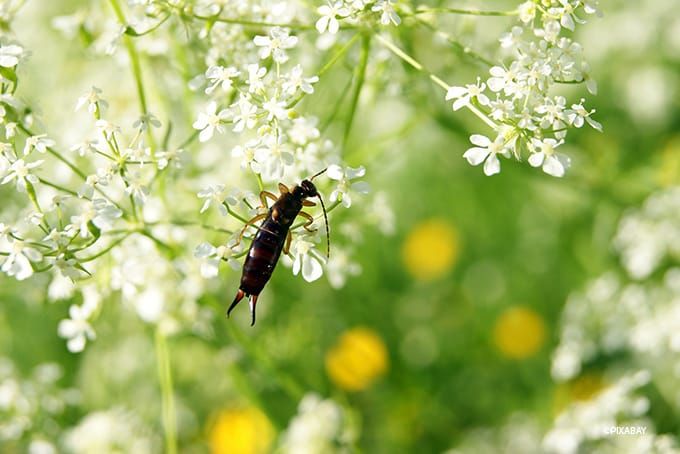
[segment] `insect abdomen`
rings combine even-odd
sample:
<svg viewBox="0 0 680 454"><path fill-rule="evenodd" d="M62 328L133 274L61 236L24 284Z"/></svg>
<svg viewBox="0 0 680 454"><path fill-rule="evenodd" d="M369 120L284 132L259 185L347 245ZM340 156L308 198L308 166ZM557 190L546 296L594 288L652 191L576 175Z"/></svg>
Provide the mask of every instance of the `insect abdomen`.
<svg viewBox="0 0 680 454"><path fill-rule="evenodd" d="M240 286L241 290L250 295L258 295L262 290L270 278L275 268L282 250L288 232L288 228L283 226L269 217L265 220L256 234L244 263Z"/></svg>

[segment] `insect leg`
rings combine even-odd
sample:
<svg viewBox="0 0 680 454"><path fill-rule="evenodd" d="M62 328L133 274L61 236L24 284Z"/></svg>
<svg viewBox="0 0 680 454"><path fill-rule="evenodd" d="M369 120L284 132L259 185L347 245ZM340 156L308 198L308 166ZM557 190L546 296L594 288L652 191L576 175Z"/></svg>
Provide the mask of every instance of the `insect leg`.
<svg viewBox="0 0 680 454"><path fill-rule="evenodd" d="M278 186L279 190L282 195L285 194L289 193L290 191L288 187L282 183L279 183Z"/></svg>
<svg viewBox="0 0 680 454"><path fill-rule="evenodd" d="M309 214L305 212L301 212L297 215L306 219L307 221L303 226L307 231L311 232L315 232L317 230L315 229L311 229L310 227L313 223L314 222L314 218Z"/></svg>
<svg viewBox="0 0 680 454"><path fill-rule="evenodd" d="M262 205L263 208L267 208L267 206L266 199L269 198L275 201L279 200L278 199L273 193L266 191L261 191L260 194L260 198Z"/></svg>
<svg viewBox="0 0 680 454"><path fill-rule="evenodd" d="M229 317L230 313L243 298L245 296L245 292L243 290L239 289L234 300L228 309L227 313L227 317Z"/></svg>
<svg viewBox="0 0 680 454"><path fill-rule="evenodd" d="M263 213L258 215L257 215L251 219L246 223L241 231L235 244L233 245L235 246L239 245L248 227L263 219L267 218L267 214Z"/></svg>
<svg viewBox="0 0 680 454"><path fill-rule="evenodd" d="M292 233L289 231L287 235L286 241L283 249L283 253L286 255L288 255L290 250L290 246L292 241Z"/></svg>
<svg viewBox="0 0 680 454"><path fill-rule="evenodd" d="M256 315L255 310L257 300L259 296L260 295L251 295L249 299L249 303L251 315L251 325L252 327L255 323L256 319Z"/></svg>

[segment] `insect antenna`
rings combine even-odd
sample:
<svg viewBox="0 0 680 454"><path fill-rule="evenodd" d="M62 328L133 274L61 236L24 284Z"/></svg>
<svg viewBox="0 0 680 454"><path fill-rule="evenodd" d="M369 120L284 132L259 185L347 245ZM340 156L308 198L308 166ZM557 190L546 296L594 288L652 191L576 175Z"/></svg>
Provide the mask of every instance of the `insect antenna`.
<svg viewBox="0 0 680 454"><path fill-rule="evenodd" d="M308 179L311 181L318 176L319 176L326 172L328 168L325 168L319 172L315 174L311 177Z"/></svg>
<svg viewBox="0 0 680 454"><path fill-rule="evenodd" d="M324 217L326 233L327 235L327 259L331 258L330 257L330 238L329 227L326 208L320 193L317 193L317 197L319 198L321 204Z"/></svg>

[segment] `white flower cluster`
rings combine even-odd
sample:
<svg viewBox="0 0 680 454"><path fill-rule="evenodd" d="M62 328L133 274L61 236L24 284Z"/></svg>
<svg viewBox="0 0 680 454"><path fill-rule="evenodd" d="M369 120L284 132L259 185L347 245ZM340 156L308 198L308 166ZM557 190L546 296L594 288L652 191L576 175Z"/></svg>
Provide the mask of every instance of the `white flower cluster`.
<svg viewBox="0 0 680 454"><path fill-rule="evenodd" d="M134 454L142 454L152 452L157 448L157 442L149 429L144 426L136 415L121 408L117 407L103 411L92 412L82 419L78 424L66 433L64 443L70 452L77 454L116 452L122 452Z"/></svg>
<svg viewBox="0 0 680 454"><path fill-rule="evenodd" d="M353 181L366 175L364 167L352 168L342 165L339 150L328 140L323 139L315 117L303 117L295 108L302 98L313 93L319 77L305 74L300 63L288 68L290 54L299 42L286 28L272 27L267 35L257 35L253 38L250 58L243 52L239 58L240 63L209 66L203 77L194 80L205 80L205 92L211 99L192 126L199 131L199 141L206 142L211 140L215 133L224 134L229 130L242 137L240 144L232 148L232 157L238 160L243 171L254 176L262 192L265 184L283 181L293 185L326 168L325 178L336 182L328 197L330 212L339 205L349 208L353 202L353 194L365 194L369 192L368 183ZM214 205L222 216L230 215L241 222L266 212L266 206L253 192L237 187L228 188L225 184L213 184L198 192L198 197L203 200L201 213ZM312 227L297 233L302 225L295 225L289 258L284 258L284 263L291 264L294 275L301 274L305 280L311 282L321 277L327 260L317 247L320 242L319 233L323 231L319 212ZM202 260L201 271L205 278L217 276L220 262L225 261L236 271L241 266L236 259L245 254L239 231L224 245L214 245L208 242L201 243L195 250L195 256ZM359 267L350 261L346 251L338 247L338 257L333 254L327 267L329 279L334 287L344 284L347 276L357 274ZM320 178L315 183L325 186ZM252 228L245 233L253 234Z"/></svg>
<svg viewBox="0 0 680 454"><path fill-rule="evenodd" d="M581 14L598 14L595 3L578 0L548 0L543 2L528 1L520 5L517 11L521 23L499 39L502 47L510 53L511 59L502 65L491 67L489 79L464 86L454 86L447 89L446 100L453 100L453 109L469 108L495 130L495 136L472 135L470 140L474 146L465 152L464 156L472 166L484 163L484 173L491 176L500 172L500 157L526 158L531 166L540 168L549 175L562 177L569 165L569 158L555 149L563 144L569 128L581 128L585 123L601 132L601 125L592 118L593 111L584 107L585 99L570 104L564 96L552 94L556 85L584 83L591 93L596 93L597 87L591 76L588 64L584 59L581 45L561 33L565 29L573 32L576 23L582 23Z"/></svg>
<svg viewBox="0 0 680 454"><path fill-rule="evenodd" d="M356 24L362 19L367 17L371 21L377 15L381 24L386 26L391 24L397 26L401 23L401 19L396 11L392 0L346 0L334 1L328 0L328 4L318 7L317 12L321 16L316 22L315 27L319 33L325 33L336 34L340 28L341 21L348 24Z"/></svg>
<svg viewBox="0 0 680 454"><path fill-rule="evenodd" d="M61 367L53 363L48 363L37 365L29 378L24 378L19 375L13 363L8 359L0 357L0 446L8 446L20 444L52 447L52 451L44 452L56 452L53 443L61 431L55 419L69 407L78 403L79 395L76 390L59 388L58 382L62 375Z"/></svg>
<svg viewBox="0 0 680 454"><path fill-rule="evenodd" d="M298 407L298 413L291 421L288 427L283 434L281 448L283 453L310 454L324 452L341 452L349 447L355 440L355 434L347 419L347 414L340 405L330 399L321 399L317 394L308 394L303 397Z"/></svg>
<svg viewBox="0 0 680 454"><path fill-rule="evenodd" d="M672 437L654 435L652 423L642 416L649 410L649 401L644 397L637 396L636 392L650 381L650 373L643 370L621 377L593 398L586 401L573 403L556 418L553 426L544 437L542 446L545 452L560 454L574 454L580 452L623 452L627 453L646 452L672 453L678 450ZM645 427L646 433L623 437L618 437L609 433L610 428L624 425L629 426Z"/></svg>
<svg viewBox="0 0 680 454"><path fill-rule="evenodd" d="M560 343L554 354L552 368L553 377L560 381L574 378L581 370L582 365L602 355L610 355L623 351L630 352L637 363L647 365L651 362L672 374L680 374L680 277L680 267L666 267L662 262L663 257L677 257L676 245L672 242L680 228L677 208L680 200L680 191L675 187L650 196L641 209L625 216L620 223L615 244L621 252L621 261L632 281L618 277L615 272L609 272L590 283L584 292L573 293L567 302L563 314ZM657 277L650 277L654 271Z"/></svg>

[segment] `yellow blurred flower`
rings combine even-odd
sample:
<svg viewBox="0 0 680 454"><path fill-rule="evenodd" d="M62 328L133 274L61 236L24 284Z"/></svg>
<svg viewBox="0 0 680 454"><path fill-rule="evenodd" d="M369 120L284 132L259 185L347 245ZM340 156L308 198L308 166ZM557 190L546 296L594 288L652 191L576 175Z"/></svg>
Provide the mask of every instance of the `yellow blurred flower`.
<svg viewBox="0 0 680 454"><path fill-rule="evenodd" d="M274 430L269 420L261 411L254 407L226 409L219 412L210 428L209 439L210 451L214 454L256 454L268 452L274 436Z"/></svg>
<svg viewBox="0 0 680 454"><path fill-rule="evenodd" d="M521 359L529 357L535 354L541 347L545 341L546 331L545 324L542 318L532 310L521 306L516 306L508 309L497 319L494 329L494 340L497 347L506 357L517 359Z"/></svg>
<svg viewBox="0 0 680 454"><path fill-rule="evenodd" d="M661 160L658 171L657 180L663 186L670 186L678 184L680 181L680 136L677 136L670 140L661 153Z"/></svg>
<svg viewBox="0 0 680 454"><path fill-rule="evenodd" d="M605 389L607 385L600 374L589 373L580 376L569 382L558 385L555 391L554 400L554 414L558 414L566 408L571 403L577 401L585 401L591 399Z"/></svg>
<svg viewBox="0 0 680 454"><path fill-rule="evenodd" d="M367 328L357 327L345 332L338 341L327 353L325 359L326 370L332 381L339 387L348 391L360 391L371 385L377 378L385 373L388 367L388 359L387 350L383 341L375 332Z"/></svg>
<svg viewBox="0 0 680 454"><path fill-rule="evenodd" d="M448 272L455 263L459 254L459 240L457 232L453 226L446 221L438 219L429 219L415 226L407 237L402 250L402 258L407 271L415 278L422 281L434 280Z"/></svg>

